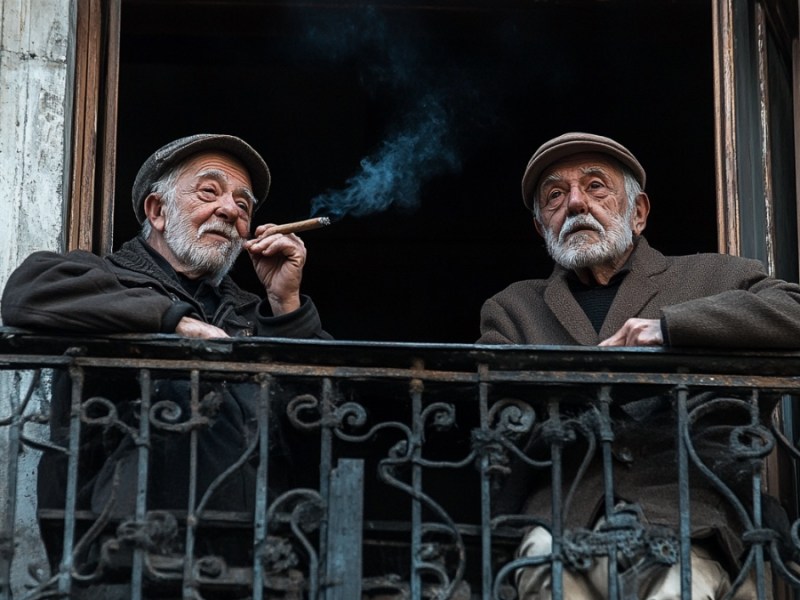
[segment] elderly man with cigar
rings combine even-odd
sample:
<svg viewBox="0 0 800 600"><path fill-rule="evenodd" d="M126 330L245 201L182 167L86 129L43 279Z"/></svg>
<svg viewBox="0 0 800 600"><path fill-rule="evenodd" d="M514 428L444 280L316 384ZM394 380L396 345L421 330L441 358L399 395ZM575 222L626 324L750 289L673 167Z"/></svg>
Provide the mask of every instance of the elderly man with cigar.
<svg viewBox="0 0 800 600"><path fill-rule="evenodd" d="M267 197L272 177L264 160L246 141L230 135L200 134L174 140L150 155L137 174L132 191L133 210L142 227L139 235L105 258L81 250L67 253L35 252L13 272L3 292L2 313L4 324L28 329L95 334L126 333L172 333L188 337L264 336L302 338L328 338L312 300L299 292L307 252L300 237L270 224L255 227L255 237L249 238L254 212ZM204 383L201 394L215 394L217 399L208 409L209 424L199 434L198 499L217 476L239 459L254 435L257 395L254 385L240 382L231 385ZM83 437L78 495L80 507L122 515L132 510L135 448L130 437L86 426ZM148 508L188 508L188 437L155 431L152 445ZM252 510L254 466L247 462L215 491L207 507L228 510ZM139 397L139 386L131 375L87 377L83 398L98 396L112 400L124 416ZM63 507L65 453L47 452L39 467L39 507ZM56 444L66 445L70 407L69 383L64 376L55 378L50 431ZM153 405L162 400L179 403L183 419L188 419L190 395L187 381L165 380L155 381ZM241 289L227 273L244 248L264 289L263 297ZM58 556L59 541L47 538L52 556ZM246 551L247 544L230 544Z"/></svg>
<svg viewBox="0 0 800 600"><path fill-rule="evenodd" d="M269 169L260 155L244 141L234 136L201 134L174 140L151 155L138 172L133 187L133 210L142 227L140 235L124 244L117 252L103 258L78 250L65 255L38 251L26 259L10 277L2 301L3 323L19 327L89 333L174 333L189 337L261 336L326 337L312 301L299 293L306 251L299 236L277 232L274 225L259 225L253 238L248 240L254 212L267 196L271 180ZM266 293L263 299L242 290L226 275L242 249L246 250Z"/></svg>
<svg viewBox="0 0 800 600"><path fill-rule="evenodd" d="M533 155L522 178L522 196L556 266L548 279L516 282L490 299L482 306L480 344L517 344L750 348L800 348L800 287L768 276L758 261L716 254L669 257L650 247L643 235L650 208L644 168L628 149L611 138L585 133L568 133L545 142ZM675 429L670 398L613 398L615 515L604 514L602 473L597 459L580 483L563 524L568 531L599 529L610 519L637 514L644 527L674 533L678 525L678 493L674 441ZM748 579L730 597L732 574L736 575L745 549L729 505L703 477L691 478L692 598L754 598L753 581ZM679 566L657 561L644 550L619 562L619 584L623 598L680 599ZM518 457L495 503L497 514L526 513L550 522L551 490L546 475ZM727 435L738 422L732 415L726 422L699 423L693 438L701 456L733 490L747 498L752 470L730 458ZM563 580L563 597L571 600L608 597L607 559L595 557L588 569L567 568ZM520 597L526 600L552 597L550 563L518 569L516 579ZM521 556L549 556L552 540L548 527L536 526L525 535L519 551ZM524 450L529 456L546 459L550 453L545 426L536 427ZM585 449L566 444L564 463L568 478L574 474ZM769 413L774 401L761 396L761 415ZM590 408L575 417L591 429ZM690 398L690 408L709 399L705 395ZM768 502L769 512L781 516L780 508Z"/></svg>

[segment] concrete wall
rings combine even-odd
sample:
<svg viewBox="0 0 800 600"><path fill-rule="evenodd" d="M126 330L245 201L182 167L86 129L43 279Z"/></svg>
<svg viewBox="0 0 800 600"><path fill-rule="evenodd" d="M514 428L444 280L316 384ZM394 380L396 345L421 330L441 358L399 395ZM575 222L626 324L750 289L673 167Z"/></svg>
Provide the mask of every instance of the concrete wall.
<svg viewBox="0 0 800 600"><path fill-rule="evenodd" d="M73 0L0 0L0 191L0 288L4 287L9 274L26 255L35 250L63 250L65 237L65 201L70 125L71 63L70 52L73 47L72 18ZM12 510L16 511L14 542L15 554L11 581L16 597L32 579L28 569L47 575L36 567L42 559L35 522L35 470L38 453L24 448L16 481L16 501L9 502L9 491L15 487L15 481L9 481L6 460L0 462L0 527ZM1 372L0 377L0 422L19 412L18 403L31 374ZM0 427L0 456L8 457L8 427ZM25 425L24 434L36 437L43 434L41 426ZM40 397L36 396L25 412L30 413L41 409Z"/></svg>
<svg viewBox="0 0 800 600"><path fill-rule="evenodd" d="M36 249L61 250L64 243L66 133L67 118L68 41L70 37L71 0L3 0L0 7L0 188L4 191L0 198L3 217L0 225L0 285L4 284L9 273L25 255Z"/></svg>

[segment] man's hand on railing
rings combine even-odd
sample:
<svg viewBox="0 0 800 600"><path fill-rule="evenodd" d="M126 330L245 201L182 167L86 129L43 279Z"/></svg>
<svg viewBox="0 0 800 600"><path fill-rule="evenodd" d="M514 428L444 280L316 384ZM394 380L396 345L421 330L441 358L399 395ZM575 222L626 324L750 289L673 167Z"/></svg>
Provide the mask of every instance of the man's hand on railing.
<svg viewBox="0 0 800 600"><path fill-rule="evenodd" d="M632 318L627 320L623 326L613 335L600 343L599 346L648 346L663 345L664 341L660 320L658 319L650 319Z"/></svg>
<svg viewBox="0 0 800 600"><path fill-rule="evenodd" d="M215 338L229 337L225 331L215 326L190 317L184 316L178 323L175 330L177 334L185 337L204 338L204 339Z"/></svg>

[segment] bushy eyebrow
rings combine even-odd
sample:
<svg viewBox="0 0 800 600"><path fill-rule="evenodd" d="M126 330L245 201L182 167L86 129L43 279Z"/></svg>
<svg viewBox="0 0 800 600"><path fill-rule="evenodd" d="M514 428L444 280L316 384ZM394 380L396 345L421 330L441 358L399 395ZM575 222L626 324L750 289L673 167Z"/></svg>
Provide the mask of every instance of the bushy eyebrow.
<svg viewBox="0 0 800 600"><path fill-rule="evenodd" d="M584 175L596 175L608 178L609 174L607 170L601 167L597 166L589 166L591 167L586 167L581 170Z"/></svg>
<svg viewBox="0 0 800 600"><path fill-rule="evenodd" d="M546 185L550 184L557 183L563 180L563 177L555 173L553 173L542 179L540 183L540 189L543 189Z"/></svg>
<svg viewBox="0 0 800 600"><path fill-rule="evenodd" d="M224 171L217 169L207 169L196 174L196 179L212 179L221 184L228 185L230 181L227 175ZM240 187L233 190L234 195L245 197L250 203L252 208L256 203L255 197L250 189L246 187Z"/></svg>

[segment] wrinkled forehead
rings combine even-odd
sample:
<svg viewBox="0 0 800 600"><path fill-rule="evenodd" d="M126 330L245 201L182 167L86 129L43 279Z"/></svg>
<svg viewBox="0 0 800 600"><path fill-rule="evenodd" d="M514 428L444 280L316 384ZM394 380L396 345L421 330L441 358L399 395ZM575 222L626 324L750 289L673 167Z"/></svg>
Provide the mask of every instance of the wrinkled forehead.
<svg viewBox="0 0 800 600"><path fill-rule="evenodd" d="M191 156L184 161L179 168L181 177L194 177L213 176L218 179L223 179L235 187L245 187L252 192L252 187L250 175L243 163L231 155L220 152L205 152Z"/></svg>

